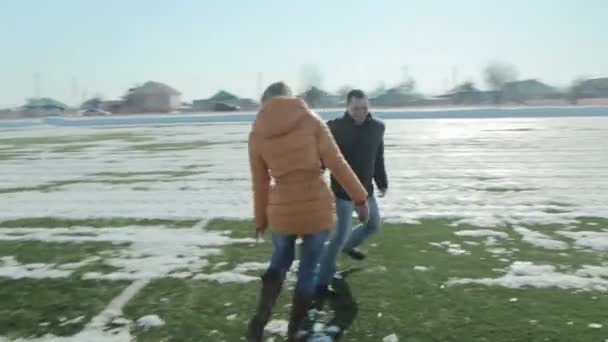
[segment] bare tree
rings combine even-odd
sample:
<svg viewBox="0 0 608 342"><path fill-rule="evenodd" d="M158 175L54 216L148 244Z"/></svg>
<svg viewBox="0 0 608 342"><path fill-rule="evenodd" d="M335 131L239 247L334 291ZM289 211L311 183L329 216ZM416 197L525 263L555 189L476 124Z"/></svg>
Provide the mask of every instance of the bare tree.
<svg viewBox="0 0 608 342"><path fill-rule="evenodd" d="M578 104L578 100L582 97L581 90L581 86L584 81L588 79L588 77L579 77L572 81L571 85L567 88L565 93L566 97L566 98L570 103L570 104L574 105Z"/></svg>
<svg viewBox="0 0 608 342"><path fill-rule="evenodd" d="M341 87L336 91L336 94L342 98L345 98L350 91L354 89L355 88L349 85L345 85Z"/></svg>
<svg viewBox="0 0 608 342"><path fill-rule="evenodd" d="M322 73L320 69L317 65L311 64L302 65L300 69L300 91L303 92L308 90L314 87L321 89L323 85L323 77Z"/></svg>
<svg viewBox="0 0 608 342"><path fill-rule="evenodd" d="M498 62L490 63L484 70L484 75L485 81L490 89L496 92L495 102L499 103L502 97L502 91L504 86L508 83L517 80L518 73L516 67L510 64Z"/></svg>
<svg viewBox="0 0 608 342"><path fill-rule="evenodd" d="M379 82L379 83L370 93L370 97L376 97L381 95L385 93L387 88L386 87L386 83L382 81L383 82Z"/></svg>

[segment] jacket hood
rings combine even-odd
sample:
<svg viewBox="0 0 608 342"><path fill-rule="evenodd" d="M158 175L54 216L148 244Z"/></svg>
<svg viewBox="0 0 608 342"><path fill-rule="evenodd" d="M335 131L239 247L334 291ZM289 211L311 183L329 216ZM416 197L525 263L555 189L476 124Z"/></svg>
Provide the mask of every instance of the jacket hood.
<svg viewBox="0 0 608 342"><path fill-rule="evenodd" d="M255 133L264 138L270 138L282 136L293 131L304 117L311 114L307 106L303 100L297 98L287 97L276 97L267 101L258 113L254 125Z"/></svg>

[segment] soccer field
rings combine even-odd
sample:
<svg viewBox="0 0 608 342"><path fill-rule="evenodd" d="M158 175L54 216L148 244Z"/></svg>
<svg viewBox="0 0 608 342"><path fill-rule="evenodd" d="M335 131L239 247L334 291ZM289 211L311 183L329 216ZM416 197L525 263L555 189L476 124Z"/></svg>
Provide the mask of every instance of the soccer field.
<svg viewBox="0 0 608 342"><path fill-rule="evenodd" d="M246 139L249 125L203 125L132 128L44 128L1 131L0 145L0 341L240 341L258 296L259 278L270 253L270 243L253 241ZM364 263L341 259L344 278L336 283L337 294L321 314L316 330L345 330L344 341L401 341L605 341L608 337L607 300L608 284L608 152L603 142L608 130L606 119L520 119L516 120L442 120L392 121L387 132L387 160L392 192L380 204L386 223L366 247L370 256ZM286 290L268 328L269 339L279 341L286 330L289 296Z"/></svg>

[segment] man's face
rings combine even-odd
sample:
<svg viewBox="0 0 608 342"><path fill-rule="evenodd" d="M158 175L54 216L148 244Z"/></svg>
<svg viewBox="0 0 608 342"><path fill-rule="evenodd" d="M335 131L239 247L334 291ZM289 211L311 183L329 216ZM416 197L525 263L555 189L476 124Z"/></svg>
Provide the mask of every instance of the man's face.
<svg viewBox="0 0 608 342"><path fill-rule="evenodd" d="M348 114L352 117L356 124L362 124L365 120L367 118L368 112L369 103L367 98L359 98L354 97L350 101L348 105Z"/></svg>

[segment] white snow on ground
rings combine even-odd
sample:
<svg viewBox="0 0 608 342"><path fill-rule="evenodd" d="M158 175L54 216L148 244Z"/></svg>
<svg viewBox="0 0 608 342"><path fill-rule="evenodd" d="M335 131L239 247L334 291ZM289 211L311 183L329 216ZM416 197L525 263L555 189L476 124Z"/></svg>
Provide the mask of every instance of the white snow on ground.
<svg viewBox="0 0 608 342"><path fill-rule="evenodd" d="M79 316L72 319L63 321L60 325L60 326L64 326L73 324L77 324L81 322L85 319L85 316Z"/></svg>
<svg viewBox="0 0 608 342"><path fill-rule="evenodd" d="M284 320L271 320L267 325L264 330L270 334L277 335L284 337L288 336L287 335L288 325L288 321Z"/></svg>
<svg viewBox="0 0 608 342"><path fill-rule="evenodd" d="M560 231L556 233L570 239L574 240L575 245L582 247L589 248L599 251L604 251L608 250L608 232L582 231Z"/></svg>
<svg viewBox="0 0 608 342"><path fill-rule="evenodd" d="M413 269L417 271L428 271L429 269L429 267L425 266L414 266L414 268Z"/></svg>
<svg viewBox="0 0 608 342"><path fill-rule="evenodd" d="M137 325L146 330L153 328L160 327L165 325L165 321L161 319L158 315L152 314L151 315L147 315L139 318L137 321Z"/></svg>
<svg viewBox="0 0 608 342"><path fill-rule="evenodd" d="M446 249L446 251L450 254L455 255L459 255L470 254L469 252L461 248L460 244L453 243L449 241L445 241L438 243L434 242L430 243L430 245L441 248Z"/></svg>
<svg viewBox="0 0 608 342"><path fill-rule="evenodd" d="M3 257L0 257L0 278L18 279L27 278L39 279L52 278L61 278L68 277L74 272L71 270L65 270L57 268L55 264L21 264L11 256L7 256Z"/></svg>
<svg viewBox="0 0 608 342"><path fill-rule="evenodd" d="M392 334L383 338L382 342L399 342L399 339L396 334Z"/></svg>
<svg viewBox="0 0 608 342"><path fill-rule="evenodd" d="M170 276L172 272L177 271L176 277L189 276L184 272L197 273L209 264L205 257L221 253L222 246L238 243L251 243L254 239L233 239L220 232L206 231L198 228L186 229L169 229L153 227L92 228L86 227L48 229L39 228L12 228L0 229L0 240L33 240L49 242L78 243L106 241L118 244L126 244L124 249L103 261L108 265L119 268L116 272L107 273L91 272L84 274L83 279L129 280L157 278ZM52 266L42 265L38 268L21 274L28 277L44 276L61 277L66 277L70 275L74 264L70 264L68 269L55 270ZM23 267L9 263L1 265L0 270L12 266L8 274L19 274L14 267L24 271ZM261 266L257 264L247 264L234 272L243 273L252 268L257 269ZM94 260L89 258L79 263L89 263Z"/></svg>
<svg viewBox="0 0 608 342"><path fill-rule="evenodd" d="M522 240L533 245L543 248L548 249L559 250L563 250L568 248L568 244L562 241L557 240L553 239L546 235L542 233L535 231L522 227L517 226L512 229L521 235L522 235Z"/></svg>
<svg viewBox="0 0 608 342"><path fill-rule="evenodd" d="M488 237L503 238L505 239L509 237L508 233L493 230L485 229L479 229L477 230L464 230L455 232L454 234L458 236L467 237Z"/></svg>
<svg viewBox="0 0 608 342"><path fill-rule="evenodd" d="M72 270L74 270L83 267L91 263L101 260L101 257L97 256L93 256L83 259L82 261L70 263L62 264L57 267L61 269Z"/></svg>
<svg viewBox="0 0 608 342"><path fill-rule="evenodd" d="M587 326L590 328L595 329L600 329L604 326L602 324L596 323L591 323Z"/></svg>
<svg viewBox="0 0 608 342"><path fill-rule="evenodd" d="M509 288L521 288L529 286L540 288L548 288L552 287L564 289L608 292L608 279L600 278L608 272L608 267L601 267L585 266L574 273L564 273L558 272L555 266L549 265L539 265L529 262L515 261L509 268L506 274L497 278L482 278L478 279L466 278L456 278L450 279L447 283L448 286L471 284L480 284L490 286L501 286Z"/></svg>
<svg viewBox="0 0 608 342"><path fill-rule="evenodd" d="M255 281L260 279L257 277L251 276L235 272L217 272L219 273L205 274L199 274L192 278L195 280L206 280L213 281L217 282L221 284L226 283L246 283Z"/></svg>
<svg viewBox="0 0 608 342"><path fill-rule="evenodd" d="M380 200L388 222L409 222L429 218L452 218L478 226L493 227L509 224L572 223L580 216L607 217L608 185L603 180L606 164L605 151L599 148L608 130L608 123L587 118L557 118L532 120L511 119L491 120L392 120L386 135L386 154L391 168L404 171L392 175L392 193L399 194L401 200ZM4 219L35 216L176 218L219 217L249 218L251 214L249 173L247 161L246 141L249 125L225 125L109 128L70 128L26 129L2 131L2 138L86 137L97 134L128 134L149 139L138 143L118 139L82 142L93 146L82 151L57 153L54 149L81 143L15 146L0 142L5 151L29 151L30 155L3 160L0 170L0 188L32 186L63 180L106 178L92 175L98 172L178 171L195 164L207 165L198 169L207 173L173 179L156 176L138 176L133 178L150 179L147 183L125 184L78 183L49 192L30 191L4 193L0 198ZM223 143L197 148L180 148L170 151L148 151L132 148L144 144L189 143L203 140ZM513 129L523 128L529 129L525 135ZM536 168L528 167L534 161Z"/></svg>

